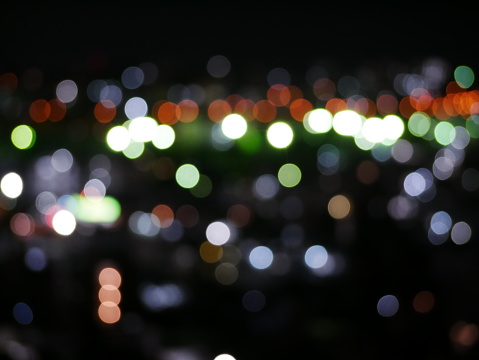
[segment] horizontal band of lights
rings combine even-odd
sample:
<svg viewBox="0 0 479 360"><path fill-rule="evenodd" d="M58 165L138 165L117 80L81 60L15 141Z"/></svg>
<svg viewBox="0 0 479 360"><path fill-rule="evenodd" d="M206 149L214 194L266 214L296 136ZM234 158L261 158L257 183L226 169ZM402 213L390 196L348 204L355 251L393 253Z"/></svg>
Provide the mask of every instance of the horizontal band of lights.
<svg viewBox="0 0 479 360"><path fill-rule="evenodd" d="M10 234L27 245L33 239L47 237L67 242L77 237L89 238L102 231L130 238L144 246L160 242L169 250L168 266L179 271L193 271L198 267L209 268L210 280L220 286L235 286L253 275L279 277L291 273L298 262L307 277L332 279L348 270L348 257L325 237L309 235L307 224L324 224L324 231L346 243L356 230L355 220L366 213L373 219L387 219L399 224L409 221L421 221L425 246L436 247L448 243L464 247L474 235L474 226L465 214L440 202L440 208L433 208L443 183L455 180L460 190L470 194L479 189L479 171L475 166L463 167L467 149L479 138L479 91L472 88L476 76L470 67L462 65L451 70L440 60L426 61L419 73L396 72L390 90L377 89L368 75L344 76L333 82L326 69L314 66L306 72L304 88L292 84L290 73L281 67L269 71L264 89L245 88L244 92L230 93L222 81L232 69L228 59L219 55L211 58L206 67L211 79L205 83L162 85L156 65L149 63L128 67L115 79L95 79L85 83L80 79L62 79L54 88L55 97L36 96L41 71L34 68L20 77L11 72L0 74L0 107L8 119L11 157L31 156L29 171L13 165L0 174L0 207L9 217ZM136 296L144 311L156 313L188 303L188 290L184 284L147 280L138 287ZM96 315L102 323L114 325L122 320L120 284L123 278L114 267L103 267L98 275L100 304ZM437 295L425 288L407 296L391 292L376 297L370 303L380 317L392 317L408 305L417 313L429 313L436 305ZM405 171L388 186L388 198L371 198L366 208L360 208L361 191L378 185L389 162L401 167ZM30 271L40 272L48 268L51 255L36 242L25 251L24 263ZM270 300L262 289L246 289L240 302L245 312L262 312ZM19 325L34 322L34 309L19 299L12 312ZM457 322L451 330L450 341L469 347L463 336L468 331L478 331L476 324ZM120 173L117 160L132 166ZM220 354L217 360L235 359L232 355ZM351 178L346 180L340 176L347 167ZM50 147L49 136L60 136ZM357 162L349 161L357 149Z"/></svg>

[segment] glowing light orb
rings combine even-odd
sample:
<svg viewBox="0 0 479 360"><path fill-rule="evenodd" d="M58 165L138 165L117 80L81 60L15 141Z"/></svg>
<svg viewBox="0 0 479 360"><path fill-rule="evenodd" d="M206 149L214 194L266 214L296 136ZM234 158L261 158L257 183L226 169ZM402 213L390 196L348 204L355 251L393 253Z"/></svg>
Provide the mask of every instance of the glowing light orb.
<svg viewBox="0 0 479 360"><path fill-rule="evenodd" d="M437 142L442 145L448 145L452 143L454 141L456 134L455 128L450 122L446 121L442 121L438 123L434 129L434 135Z"/></svg>
<svg viewBox="0 0 479 360"><path fill-rule="evenodd" d="M118 305L113 302L109 301L105 301L107 302L102 302L99 306L98 311L98 315L101 321L107 324L111 324L115 323L119 321L121 317L121 311Z"/></svg>
<svg viewBox="0 0 479 360"><path fill-rule="evenodd" d="M174 129L171 126L164 124L157 126L154 135L152 139L152 143L156 148L161 149L166 149L172 146L174 142L176 137Z"/></svg>
<svg viewBox="0 0 479 360"><path fill-rule="evenodd" d="M466 243L470 240L472 232L470 227L466 222L460 221L462 222L458 222L452 227L451 234L451 238L454 243L458 245L462 245Z"/></svg>
<svg viewBox="0 0 479 360"><path fill-rule="evenodd" d="M132 119L140 117L144 117L147 114L148 110L148 106L146 102L143 98L137 97L133 97L128 100L125 104L124 109L126 115L128 119Z"/></svg>
<svg viewBox="0 0 479 360"><path fill-rule="evenodd" d="M408 123L408 129L412 135L417 137L421 137L427 134L431 126L431 120L429 116L425 113L421 112L414 112L410 117Z"/></svg>
<svg viewBox="0 0 479 360"><path fill-rule="evenodd" d="M286 164L282 165L278 172L278 179L281 185L285 187L294 187L299 184L302 176L300 168L296 165L291 163Z"/></svg>
<svg viewBox="0 0 479 360"><path fill-rule="evenodd" d="M17 174L12 172L3 176L0 182L0 189L4 195L8 197L13 199L18 198L21 194L23 190L23 183L22 178Z"/></svg>
<svg viewBox="0 0 479 360"><path fill-rule="evenodd" d="M313 269L317 269L325 265L328 259L328 253L327 251L323 246L319 245L314 245L310 247L309 247L306 252L304 258L304 260L307 266Z"/></svg>
<svg viewBox="0 0 479 360"><path fill-rule="evenodd" d="M225 117L221 123L221 130L225 136L231 139L237 139L242 137L246 133L247 129L247 123L244 117L238 114L230 114Z"/></svg>
<svg viewBox="0 0 479 360"><path fill-rule="evenodd" d="M128 158L131 159L135 159L139 157L143 154L145 147L144 143L142 142L131 141L126 148L122 150L123 154Z"/></svg>
<svg viewBox="0 0 479 360"><path fill-rule="evenodd" d="M437 211L432 217L430 221L430 227L432 231L436 234L441 235L448 233L451 228L452 224L452 220L450 216L447 212L443 211Z"/></svg>
<svg viewBox="0 0 479 360"><path fill-rule="evenodd" d="M230 238L231 232L228 226L224 223L220 221L216 221L208 225L206 232L206 236L208 241L214 245L220 246L226 243Z"/></svg>
<svg viewBox="0 0 479 360"><path fill-rule="evenodd" d="M329 131L332 127L332 122L333 116L328 110L324 109L315 109L308 112L304 117L303 121L303 125L307 131L314 134L321 133L325 133Z"/></svg>
<svg viewBox="0 0 479 360"><path fill-rule="evenodd" d="M377 307L378 314L384 317L390 317L396 314L399 308L399 303L397 298L393 295L386 295L382 297L378 300Z"/></svg>
<svg viewBox="0 0 479 360"><path fill-rule="evenodd" d="M353 110L343 110L336 113L333 117L333 129L339 134L345 136L353 136L361 131L362 126L363 122L361 116Z"/></svg>
<svg viewBox="0 0 479 360"><path fill-rule="evenodd" d="M286 148L292 143L294 135L293 131L290 125L284 122L277 122L269 126L267 133L267 139L272 146L276 148Z"/></svg>
<svg viewBox="0 0 479 360"><path fill-rule="evenodd" d="M60 235L67 236L73 233L76 227L76 220L73 214L66 210L58 210L53 217L52 222L52 226L55 231Z"/></svg>
<svg viewBox="0 0 479 360"><path fill-rule="evenodd" d="M351 206L350 202L347 197L346 197L342 195L337 195L333 197L329 200L328 207L328 211L331 217L338 220L346 217L350 214Z"/></svg>
<svg viewBox="0 0 479 360"><path fill-rule="evenodd" d="M213 359L216 360L237 360L234 357L228 354L221 354L217 356Z"/></svg>
<svg viewBox="0 0 479 360"><path fill-rule="evenodd" d="M184 188L190 189L198 184L200 178L200 174L198 170L194 165L190 164L182 164L177 170L175 176L177 182L180 186Z"/></svg>
<svg viewBox="0 0 479 360"><path fill-rule="evenodd" d="M129 123L128 130L131 140L138 142L146 142L150 141L154 139L156 134L156 128L159 126L156 120L150 117L137 117L133 119Z"/></svg>
<svg viewBox="0 0 479 360"><path fill-rule="evenodd" d="M466 66L459 66L455 69L454 73L454 77L458 85L462 88L468 88L473 84L474 80L474 73L472 69L470 67Z"/></svg>
<svg viewBox="0 0 479 360"><path fill-rule="evenodd" d="M56 91L57 98L64 103L69 103L76 99L78 92L78 88L75 82L71 80L65 80L60 82L57 86Z"/></svg>
<svg viewBox="0 0 479 360"><path fill-rule="evenodd" d="M382 142L385 138L385 125L382 119L376 117L372 117L365 120L364 124L362 126L362 134L364 138L368 141L373 143L377 143Z"/></svg>
<svg viewBox="0 0 479 360"><path fill-rule="evenodd" d="M31 148L34 144L36 139L36 133L34 129L27 125L20 125L15 127L11 134L11 141L15 147L22 150Z"/></svg>
<svg viewBox="0 0 479 360"><path fill-rule="evenodd" d="M123 126L114 126L109 130L107 134L106 141L111 150L118 152L123 150L127 148L131 140L129 130Z"/></svg>
<svg viewBox="0 0 479 360"><path fill-rule="evenodd" d="M386 140L389 140L388 145L394 142L400 138L404 132L405 127L402 119L395 115L386 115L383 120L383 126L384 136Z"/></svg>
<svg viewBox="0 0 479 360"><path fill-rule="evenodd" d="M274 258L273 253L268 247L264 246L257 246L250 252L249 259L251 265L255 268L261 270L268 268L272 263Z"/></svg>

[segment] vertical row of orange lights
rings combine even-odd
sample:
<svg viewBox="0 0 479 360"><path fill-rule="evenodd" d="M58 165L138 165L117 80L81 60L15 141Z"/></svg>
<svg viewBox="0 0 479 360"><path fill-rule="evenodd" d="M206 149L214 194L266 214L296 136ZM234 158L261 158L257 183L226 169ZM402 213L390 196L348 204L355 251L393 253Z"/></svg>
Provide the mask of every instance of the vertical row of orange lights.
<svg viewBox="0 0 479 360"><path fill-rule="evenodd" d="M110 324L118 322L121 317L121 311L119 307L119 304L121 300L121 293L119 289L122 281L122 278L118 270L112 267L103 267L98 276L98 280L100 287L98 294L99 303L98 314L99 318L103 323Z"/></svg>

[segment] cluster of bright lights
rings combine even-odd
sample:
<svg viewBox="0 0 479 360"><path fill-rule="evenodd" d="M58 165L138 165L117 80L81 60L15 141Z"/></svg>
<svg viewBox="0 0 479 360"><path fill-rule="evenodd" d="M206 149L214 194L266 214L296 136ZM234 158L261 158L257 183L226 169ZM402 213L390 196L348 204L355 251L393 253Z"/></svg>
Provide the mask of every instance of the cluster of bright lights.
<svg viewBox="0 0 479 360"><path fill-rule="evenodd" d="M474 72L468 66L458 66L454 72L454 81L447 84L447 96L433 96L444 82L441 76L434 78L424 74L398 74L394 80L394 89L402 98L388 92L381 93L375 101L356 94L357 80L352 77L343 77L336 85L326 76L307 75L314 94L314 101L308 101L300 89L291 85L289 73L279 67L267 74L269 86L264 99L252 100L236 94L206 102L205 89L197 84L171 86L166 99L151 103L139 96L127 97L129 91L154 82L158 71L151 63L124 69L120 82L111 80L94 80L86 88L87 97L94 103L93 116L106 130L104 139L107 149L133 160L140 159L150 145L162 155L172 147L187 147L192 143L202 143L224 153L235 147L241 150L243 156L260 156L261 144L266 143L275 150L292 148L302 135L318 144L312 156L322 187L328 195L323 210L340 229L347 228L356 211L354 195L341 192L339 185L321 183L341 172L347 153L338 142L350 140L358 149L370 152L371 158L357 165L356 178L363 185L373 185L379 178L380 164L390 160L408 166L414 163L421 141L429 142L437 150L429 167L415 167L399 179L399 193L387 200L387 212L391 218L399 222L416 218L422 204L429 203L438 195L439 183L453 178L464 161L465 150L472 140L479 138L479 92L469 89L475 81ZM308 244L299 221L304 214L304 202L295 192L305 181L306 169L299 160L289 158L271 171L262 170L246 181L252 206L238 202L228 207L224 215L208 222L201 234L202 240L196 248L181 243L173 257L178 267L191 268L199 258L207 266L214 266L213 279L222 286L234 285L243 275L240 264L246 263L250 271L280 275L288 272L293 260L286 250L299 248L300 261L312 275L322 277L340 273L344 266L344 258L318 241ZM158 239L179 244L188 229L195 228L205 217L195 205L182 204L176 208L166 203L159 203L150 209L131 209L130 214L123 213L120 201L107 194L112 180L108 155L97 155L91 158L89 179L81 179L75 158L67 148L60 148L35 160L31 191L36 193L32 213L17 212L10 218L10 231L22 241L30 239L44 226L66 238L83 226L99 225L108 228L118 227L123 214L128 228L134 237L153 243ZM16 150L28 151L35 148L39 134L38 123L62 121L84 91L73 80L67 79L57 83L54 99L35 99L28 107L32 124L16 124L9 138ZM174 185L189 191L197 199L206 198L221 187L199 162L189 159L178 163L160 164L157 177L162 180L174 179ZM473 233L471 226L451 213L441 210L432 212L426 220L426 236L430 245L438 246L450 239L457 245L465 245L471 240ZM104 267L97 278L100 283L98 317L103 323L112 324L120 321L121 275L113 267ZM155 312L182 305L186 298L184 289L175 283L147 283L140 289L140 297L146 309ZM285 222L278 237L282 248L263 239L244 239L242 233L252 222L255 215L267 219L280 215ZM7 198L1 206L6 210L14 210L17 199L24 195L24 179L14 171L3 174L0 183L1 195ZM29 246L23 261L29 270L38 272L46 269L49 260L46 251L38 246ZM267 296L259 290L248 290L242 298L243 307L250 312L260 312L267 304ZM230 72L231 64L225 56L217 55L208 60L207 71L215 79L224 78ZM396 315L400 309L399 297L389 294L378 299L376 310L379 315L387 318ZM429 312L434 306L434 294L423 290L414 296L413 307L419 313ZM471 167L462 172L461 183L466 192L479 190L479 171ZM20 301L13 309L13 316L19 324L27 325L33 321L33 313L28 305ZM460 344L463 332L477 329L468 324L457 324L452 340ZM233 356L221 353L214 360L234 360ZM439 64L429 64L428 70L437 73ZM288 116L278 116L280 110L287 110Z"/></svg>
<svg viewBox="0 0 479 360"><path fill-rule="evenodd" d="M145 143L151 142L157 149L166 149L173 145L175 138L175 131L171 126L164 124L159 124L155 119L145 116L137 117L131 120L127 120L124 124L115 126L110 129L107 134L106 141L111 150L118 152L122 152L127 158L134 159L140 157L144 151L145 147Z"/></svg>

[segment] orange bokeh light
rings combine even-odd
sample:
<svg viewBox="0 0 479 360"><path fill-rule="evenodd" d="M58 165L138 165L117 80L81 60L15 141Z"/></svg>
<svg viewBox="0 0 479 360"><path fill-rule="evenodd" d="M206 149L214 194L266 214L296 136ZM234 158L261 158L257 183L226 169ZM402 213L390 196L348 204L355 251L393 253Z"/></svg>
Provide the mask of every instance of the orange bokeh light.
<svg viewBox="0 0 479 360"><path fill-rule="evenodd" d="M61 120L65 117L66 113L66 107L65 103L64 103L58 99L53 99L49 101L50 109L50 113L48 119L51 121L56 122Z"/></svg>
<svg viewBox="0 0 479 360"><path fill-rule="evenodd" d="M46 100L42 99L36 99L38 100L33 101L29 109L29 114L33 121L41 123L41 122L45 122L49 117L51 112L51 105Z"/></svg>
<svg viewBox="0 0 479 360"><path fill-rule="evenodd" d="M266 123L274 120L276 116L277 110L276 112L276 107L268 100L260 100L254 105L253 112L254 116L258 121Z"/></svg>
<svg viewBox="0 0 479 360"><path fill-rule="evenodd" d="M121 275L120 274L115 268L109 267L104 267L100 272L98 276L98 280L101 286L110 285L114 286L117 288L121 285L122 279Z"/></svg>
<svg viewBox="0 0 479 360"><path fill-rule="evenodd" d="M267 92L267 99L275 106L279 107L283 106L287 106L290 100L291 96L289 89L285 85L279 84L275 84L270 87Z"/></svg>
<svg viewBox="0 0 479 360"><path fill-rule="evenodd" d="M340 111L349 109L348 108L347 101L342 99L337 98L333 98L329 100L328 100L326 104L325 109L329 111L333 115Z"/></svg>
<svg viewBox="0 0 479 360"><path fill-rule="evenodd" d="M95 105L94 110L94 115L97 121L101 123L108 123L112 121L115 117L116 115L116 108L113 102L109 100L102 100Z"/></svg>
<svg viewBox="0 0 479 360"><path fill-rule="evenodd" d="M401 99L398 106L400 114L405 118L408 118L416 111L411 104L411 101L409 96L408 96Z"/></svg>
<svg viewBox="0 0 479 360"><path fill-rule="evenodd" d="M226 116L232 113L232 109L230 105L227 101L219 99L217 99L210 103L208 107L208 116L211 121L215 122L219 122L223 120Z"/></svg>
<svg viewBox="0 0 479 360"><path fill-rule="evenodd" d="M307 100L303 99L296 99L291 103L289 108L291 116L297 121L298 121L302 122L304 117L306 113L312 110L313 108L312 104Z"/></svg>
<svg viewBox="0 0 479 360"><path fill-rule="evenodd" d="M120 320L121 316L121 311L118 305L113 302L109 301L105 302L102 302L99 306L98 311L98 315L101 321L108 324L112 324L117 322Z"/></svg>
<svg viewBox="0 0 479 360"><path fill-rule="evenodd" d="M176 117L182 122L187 123L194 121L197 118L199 111L198 105L192 100L183 100L178 103L175 112Z"/></svg>
<svg viewBox="0 0 479 360"><path fill-rule="evenodd" d="M234 108L234 112L243 116L247 121L251 121L254 120L254 113L253 111L255 104L252 100L246 99L242 99L236 104Z"/></svg>
<svg viewBox="0 0 479 360"><path fill-rule="evenodd" d="M158 121L162 123L163 124L172 125L178 122L178 119L176 110L178 105L172 102L164 102L159 106L157 114Z"/></svg>
<svg viewBox="0 0 479 360"><path fill-rule="evenodd" d="M174 212L169 206L162 204L159 205L155 206L153 210L152 209L152 214L156 216L160 222L160 227L162 228L166 228L170 226L173 222L174 218Z"/></svg>

